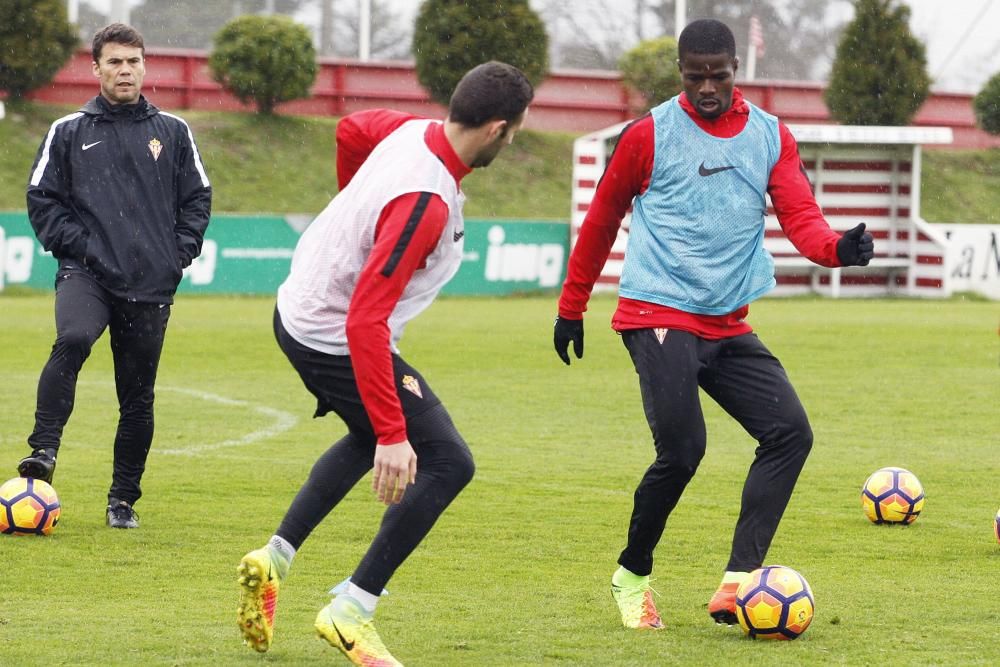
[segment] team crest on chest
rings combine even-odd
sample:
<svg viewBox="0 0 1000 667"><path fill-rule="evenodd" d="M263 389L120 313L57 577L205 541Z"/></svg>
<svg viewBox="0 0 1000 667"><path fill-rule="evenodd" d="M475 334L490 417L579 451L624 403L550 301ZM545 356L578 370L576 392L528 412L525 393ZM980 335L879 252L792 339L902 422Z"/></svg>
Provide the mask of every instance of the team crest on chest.
<svg viewBox="0 0 1000 667"><path fill-rule="evenodd" d="M662 345L665 339L668 332L668 328L654 328L653 331L660 344Z"/></svg>
<svg viewBox="0 0 1000 667"><path fill-rule="evenodd" d="M162 150L162 144L157 138L153 138L148 142L148 147L155 161L157 161L160 154Z"/></svg>
<svg viewBox="0 0 1000 667"><path fill-rule="evenodd" d="M404 375L402 378L402 384L404 388L420 398L422 398L422 393L419 382L417 379L409 375Z"/></svg>

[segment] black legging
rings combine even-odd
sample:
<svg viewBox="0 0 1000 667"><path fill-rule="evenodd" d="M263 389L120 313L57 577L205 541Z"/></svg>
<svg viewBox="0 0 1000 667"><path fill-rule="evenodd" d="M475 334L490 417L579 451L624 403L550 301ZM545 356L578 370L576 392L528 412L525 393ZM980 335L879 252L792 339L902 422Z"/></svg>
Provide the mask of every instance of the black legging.
<svg viewBox="0 0 1000 667"><path fill-rule="evenodd" d="M805 412L781 364L753 334L713 341L679 330L666 331L662 343L652 328L623 332L623 340L638 374L645 415L652 431L656 457L636 489L627 545L617 562L640 576L652 571L653 552L662 535L667 519L705 454L706 430L698 390L700 386L759 443L743 489L741 510L735 531L727 571L749 571L761 566L811 446L813 435Z"/></svg>
<svg viewBox="0 0 1000 667"><path fill-rule="evenodd" d="M380 593L396 570L429 532L440 515L473 477L474 465L472 455L447 412L420 374L394 354L394 373L398 388L404 374L416 379L421 387L421 397L406 391L400 392L409 441L417 456L416 482L407 488L402 501L386 509L378 532L351 578L352 583L375 595ZM275 333L280 346L318 401L317 415L333 409L345 422L350 432L327 450L315 463L308 478L291 504L276 533L298 549L313 530L373 466L376 438L357 392L349 357L324 354L301 345L288 335L275 315Z"/></svg>
<svg viewBox="0 0 1000 667"><path fill-rule="evenodd" d="M154 386L170 310L170 305L130 302L113 296L84 271L60 269L57 274L55 302L56 338L49 358L39 377L34 430L27 440L32 448L59 448L63 430L73 410L78 375L94 344L106 328L110 330L110 340L120 412L114 447L113 477L109 496L132 504L141 497L140 483L154 433Z"/></svg>

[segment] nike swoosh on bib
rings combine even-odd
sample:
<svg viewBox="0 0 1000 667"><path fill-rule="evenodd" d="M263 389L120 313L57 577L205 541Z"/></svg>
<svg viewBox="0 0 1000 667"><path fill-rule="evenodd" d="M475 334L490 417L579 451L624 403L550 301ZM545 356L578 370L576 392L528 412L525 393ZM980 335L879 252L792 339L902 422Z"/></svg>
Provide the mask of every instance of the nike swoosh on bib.
<svg viewBox="0 0 1000 667"><path fill-rule="evenodd" d="M698 172L700 176L705 177L721 172L728 170L735 169L736 167L735 165L731 166L725 166L714 168L706 168L703 161L699 167Z"/></svg>
<svg viewBox="0 0 1000 667"><path fill-rule="evenodd" d="M93 143L87 144L86 143L82 144L82 150L85 151L97 145L98 144L102 143L102 140Z"/></svg>

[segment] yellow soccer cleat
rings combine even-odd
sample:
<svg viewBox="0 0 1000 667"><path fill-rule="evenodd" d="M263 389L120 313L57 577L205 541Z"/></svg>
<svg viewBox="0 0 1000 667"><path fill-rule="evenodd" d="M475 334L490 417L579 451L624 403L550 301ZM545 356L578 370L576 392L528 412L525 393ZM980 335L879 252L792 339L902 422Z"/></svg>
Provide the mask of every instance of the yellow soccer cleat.
<svg viewBox="0 0 1000 667"><path fill-rule="evenodd" d="M273 562L268 548L265 547L251 552L244 556L237 568L240 597L237 613L237 621L245 643L258 652L266 652L270 647L273 637L275 610L280 584L277 567Z"/></svg>
<svg viewBox="0 0 1000 667"><path fill-rule="evenodd" d="M665 627L661 620L654 603L652 595L652 590L648 584L633 586L619 586L612 584L611 589L612 595L618 605L621 615L623 624L626 628L659 630Z"/></svg>
<svg viewBox="0 0 1000 667"><path fill-rule="evenodd" d="M341 594L319 612L315 622L317 635L342 652L352 663L365 667L403 667L401 663L393 657L383 643L374 627L371 614L366 613L357 601L349 595Z"/></svg>

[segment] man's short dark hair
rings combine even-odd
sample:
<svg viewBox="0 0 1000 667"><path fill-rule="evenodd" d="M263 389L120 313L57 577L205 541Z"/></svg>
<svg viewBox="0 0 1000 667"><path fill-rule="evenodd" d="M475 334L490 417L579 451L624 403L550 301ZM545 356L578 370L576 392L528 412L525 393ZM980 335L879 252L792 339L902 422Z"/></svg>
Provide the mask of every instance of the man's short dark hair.
<svg viewBox="0 0 1000 667"><path fill-rule="evenodd" d="M724 53L734 59L736 55L735 40L733 33L727 25L715 19L700 19L692 22L685 27L678 39L678 57L682 61L686 54L714 55Z"/></svg>
<svg viewBox="0 0 1000 667"><path fill-rule="evenodd" d="M96 33L93 39L92 46L92 56L94 62L99 62L100 57L103 47L106 43L113 43L140 48L144 52L144 44L142 36L137 30L123 23L114 23L107 26Z"/></svg>
<svg viewBox="0 0 1000 667"><path fill-rule="evenodd" d="M448 117L452 121L471 128L479 127L492 120L505 120L512 123L521 115L533 99L534 92L531 84L521 70L508 64L496 61L491 61L477 66L464 75L453 92L449 104Z"/></svg>

